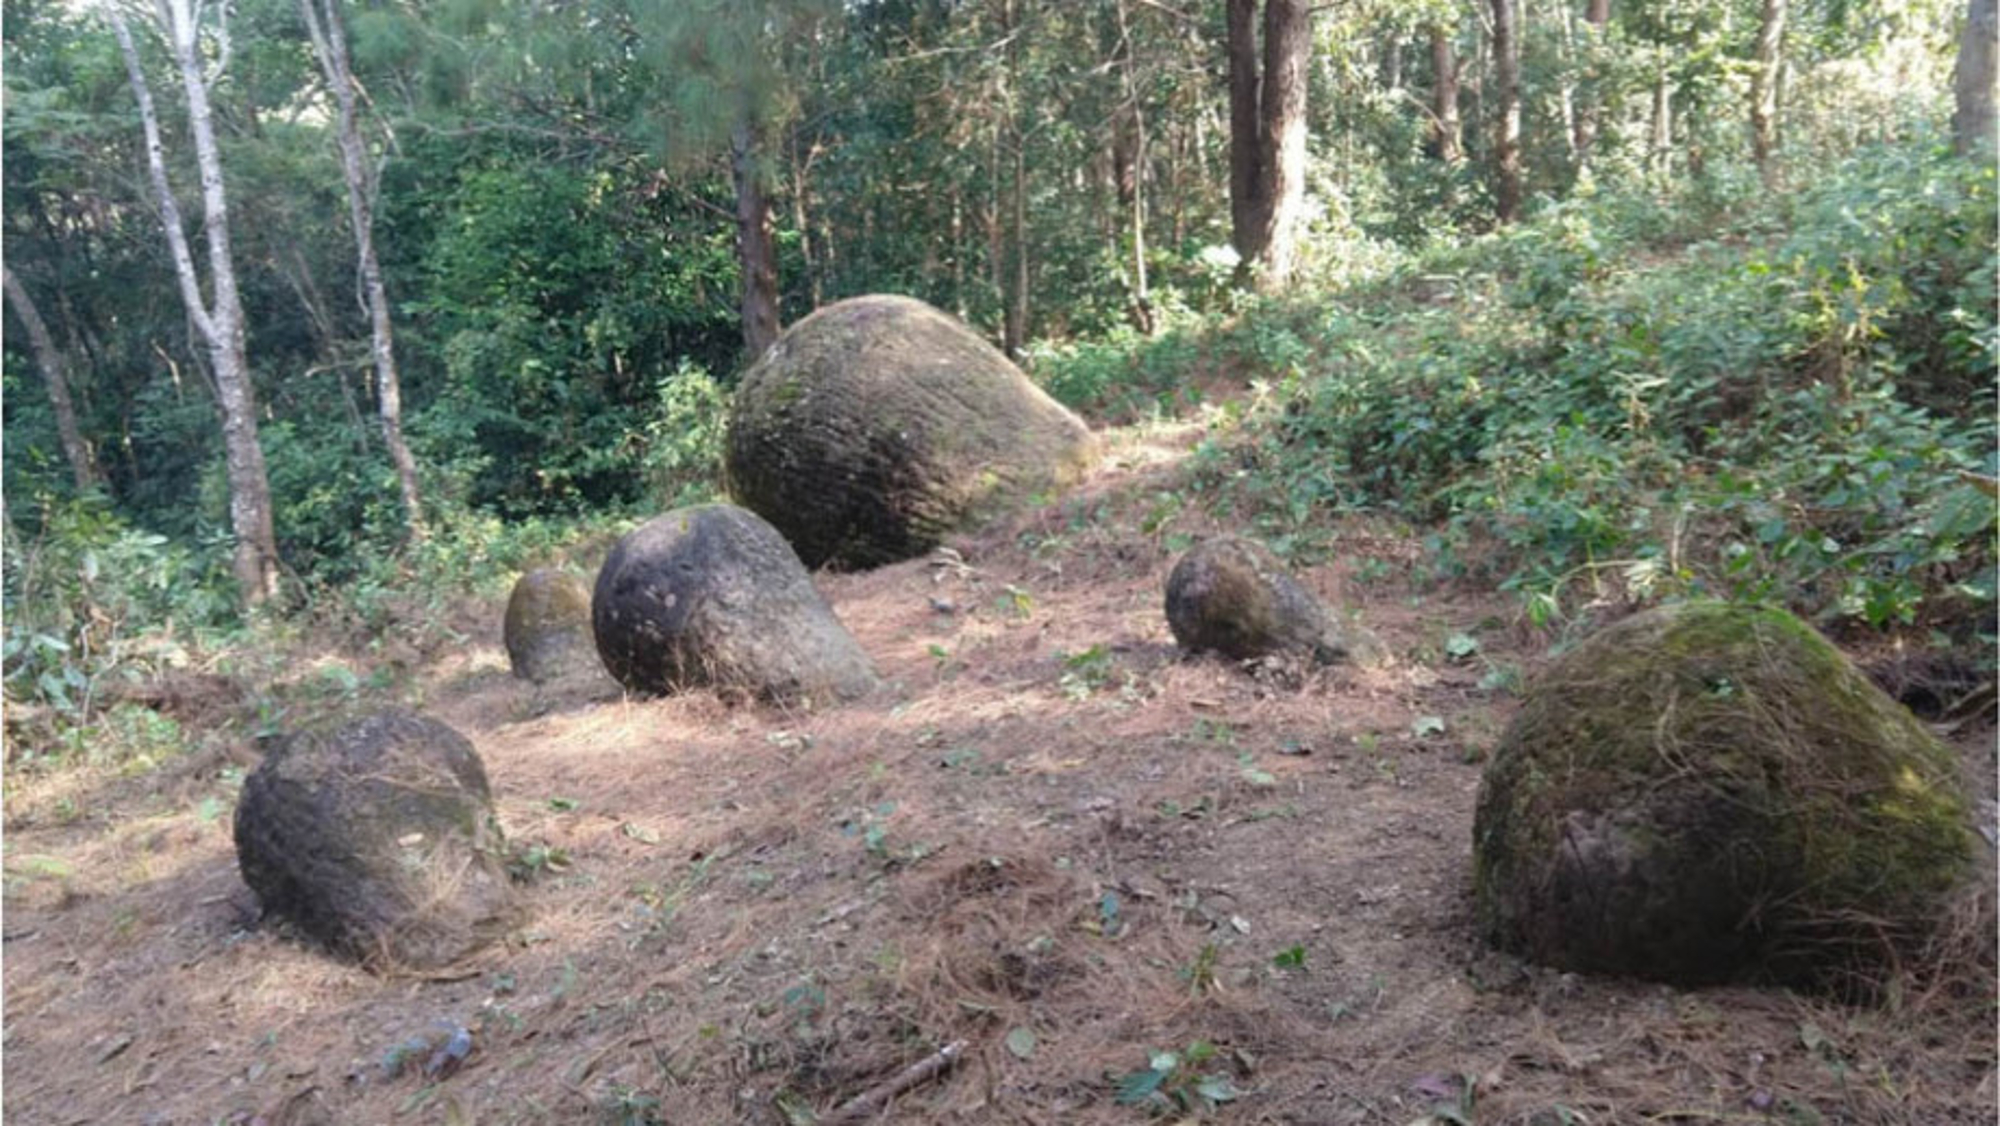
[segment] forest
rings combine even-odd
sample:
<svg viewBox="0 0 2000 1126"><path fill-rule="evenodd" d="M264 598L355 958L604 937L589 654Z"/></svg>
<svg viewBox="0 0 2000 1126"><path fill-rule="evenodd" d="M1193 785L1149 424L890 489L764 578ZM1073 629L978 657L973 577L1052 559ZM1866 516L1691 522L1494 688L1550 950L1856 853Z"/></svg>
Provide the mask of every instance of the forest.
<svg viewBox="0 0 2000 1126"><path fill-rule="evenodd" d="M1792 589L1807 609L1879 628L1928 621L1925 600L1991 605L1987 508L1952 472L1991 473L1991 168L1948 158L1963 13L1956 4L1733 3L1337 5L1318 13L1249 4L799 3L746 4L213 6L174 17L22 2L6 11L7 550L118 554L116 590L64 591L66 567L10 568L9 606L60 637L79 601L132 602L133 622L228 629L246 606L350 603L555 527L644 511L711 491L720 412L737 370L784 325L839 297L882 291L921 297L982 329L1068 404L1120 418L1176 409L1210 371L1232 370L1267 386L1245 434L1268 452L1254 504L1305 539L1325 511L1389 510L1451 543L1498 538L1501 572L1544 607L1567 595L1560 576L1669 555L1675 539L1716 542L1658 578ZM1451 286L1452 325L1375 295ZM1973 96L1958 135L1983 136L1987 102ZM1521 388L1499 404L1468 388Z"/></svg>
<svg viewBox="0 0 2000 1126"><path fill-rule="evenodd" d="M1965 909L1964 944L1896 969L1886 1011L1779 992L1655 995L1472 956L1457 854L1481 770L1537 672L1628 615L1710 599L1797 614L1955 750L1990 863L2000 470L1994 0L154 0L4 0L4 432L0 470L8 920L10 1114L219 1121L330 1099L338 1120L864 1121L1124 1121L1148 1114L1306 1122L1947 1121L1993 1101L1992 993L1991 897ZM497 647L508 589L536 567L590 574L617 540L660 513L743 495L724 468L745 373L814 313L869 294L917 297L972 330L1096 433L1103 464L921 560L813 575L899 699L833 711L512 682ZM513 878L540 899L518 962L409 994L286 944L235 880L228 819L262 750L287 733L379 704L433 711L468 733L493 772ZM1320 672L1183 661L1158 608L1173 558L1220 534L1250 536L1380 636L1389 671ZM1356 849L1386 832L1426 842L1379 871L1409 957L1366 930L1376 895L1323 935L1308 875L1265 870L1322 820L1343 879L1379 874ZM377 1058L436 1011L478 1037L473 1068L287 1071L304 1058ZM208 1006L185 1037L111 998L158 970L148 1004ZM92 1066L15 1064L27 1037L79 1039ZM1352 1053L1337 1096L1310 1077L1314 1052ZM46 948L56 933L88 936L87 973ZM651 732L689 747L683 761L642 760ZM665 977L631 966L634 950L689 960ZM275 956L254 1001L225 985ZM544 1062L563 1077L533 1097L519 1084Z"/></svg>

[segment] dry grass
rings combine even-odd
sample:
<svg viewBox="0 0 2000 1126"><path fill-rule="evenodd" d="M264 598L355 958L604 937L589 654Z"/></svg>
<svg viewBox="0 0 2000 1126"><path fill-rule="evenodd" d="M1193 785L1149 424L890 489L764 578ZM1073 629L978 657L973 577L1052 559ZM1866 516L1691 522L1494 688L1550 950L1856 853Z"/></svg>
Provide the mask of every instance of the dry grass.
<svg viewBox="0 0 2000 1126"><path fill-rule="evenodd" d="M1083 490L940 557L821 582L891 685L857 706L812 715L725 705L706 695L628 702L604 679L576 678L539 689L505 677L495 605L489 639L425 664L407 694L472 739L484 757L509 837L548 859L525 893L531 916L511 942L440 978L371 977L258 922L229 848L228 819L203 813L248 749L149 774L9 780L5 938L5 1115L19 1123L248 1121L314 1089L335 1122L788 1122L843 1104L956 1039L970 1042L959 1065L896 1098L882 1122L1132 1123L1146 1113L1113 1103L1114 1077L1144 1067L1150 1052L1205 1041L1244 1097L1207 1116L1219 1121L1408 1124L1448 1094L1478 1123L1625 1122L1799 1121L1941 1123L1990 1121L1995 1095L1992 897L1972 899L1879 1006L1846 1008L1771 989L1694 990L1549 974L1486 951L1470 928L1469 836L1479 752L1497 736L1511 703L1478 686L1489 662L1520 668L1540 657L1498 600L1354 579L1364 557L1399 563L1408 546L1356 528L1350 558L1304 579L1353 606L1400 658L1381 670L1259 675L1174 654L1160 607L1170 534L1218 527L1192 510L1151 536L1138 525L1192 431L1129 435ZM477 1047L464 1068L441 1080L382 1066L396 1045L451 1024L471 1028ZM1484 650L1467 664L1444 659L1444 637L1476 632ZM1990 735L1958 733L1987 771ZM1016 1028L1035 1035L1025 1058L1007 1045ZM1444 732L1418 738L1413 722L1434 715Z"/></svg>

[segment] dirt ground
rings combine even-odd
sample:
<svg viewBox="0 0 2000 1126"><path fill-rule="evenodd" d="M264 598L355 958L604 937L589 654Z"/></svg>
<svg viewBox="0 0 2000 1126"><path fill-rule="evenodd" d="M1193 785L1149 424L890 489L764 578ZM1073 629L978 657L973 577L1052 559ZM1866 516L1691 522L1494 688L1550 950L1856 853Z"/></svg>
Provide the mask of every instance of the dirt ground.
<svg viewBox="0 0 2000 1126"><path fill-rule="evenodd" d="M1340 560L1302 577L1383 639L1394 661L1370 670L1247 669L1176 653L1160 605L1175 546L1232 523L1199 495L1163 502L1199 426L1126 432L1086 488L943 554L820 584L890 684L859 706L801 715L698 696L633 701L595 674L539 690L506 674L498 602L478 608L465 642L412 669L388 691L466 733L484 757L504 824L528 874L529 919L508 945L434 978L375 976L332 959L258 916L235 868L228 809L256 751L250 736L138 776L74 773L7 779L3 1113L9 1123L806 1123L820 1120L958 1041L951 1066L851 1121L1044 1123L1203 1121L1258 1123L1984 1123L1995 1119L1996 1056L1991 915L1951 923L1949 952L1892 978L1880 1003L1860 1007L1759 987L1690 990L1553 973L1489 952L1470 926L1470 823L1482 760L1551 639L1527 632L1506 596L1418 588L1407 540L1361 524L1339 528ZM1955 731L1981 799L1992 798L1992 727ZM432 1051L461 1028L473 1045L461 1064ZM1164 1106L1126 1105L1153 1067Z"/></svg>

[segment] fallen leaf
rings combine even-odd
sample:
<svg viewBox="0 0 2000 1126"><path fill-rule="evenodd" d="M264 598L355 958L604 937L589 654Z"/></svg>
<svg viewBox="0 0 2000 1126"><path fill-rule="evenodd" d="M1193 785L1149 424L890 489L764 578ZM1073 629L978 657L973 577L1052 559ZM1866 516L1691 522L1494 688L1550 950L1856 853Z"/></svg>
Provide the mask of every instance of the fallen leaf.
<svg viewBox="0 0 2000 1126"><path fill-rule="evenodd" d="M1010 1030L1005 1039L1006 1048L1016 1057L1025 1060L1031 1058L1035 1051L1038 1043L1035 1033L1029 1028L1022 1026Z"/></svg>

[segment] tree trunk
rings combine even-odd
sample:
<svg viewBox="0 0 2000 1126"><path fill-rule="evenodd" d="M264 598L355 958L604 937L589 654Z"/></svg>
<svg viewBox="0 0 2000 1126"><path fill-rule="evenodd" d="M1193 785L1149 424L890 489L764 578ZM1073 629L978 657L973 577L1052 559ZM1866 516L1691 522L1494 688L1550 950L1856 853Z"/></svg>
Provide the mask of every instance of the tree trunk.
<svg viewBox="0 0 2000 1126"><path fill-rule="evenodd" d="M1995 140L1996 25L2000 25L2000 18L1996 18L1996 0L1970 0L1966 24L1962 34L1954 79L1955 110L1953 117L1954 146L1960 154L1969 155L1991 147Z"/></svg>
<svg viewBox="0 0 2000 1126"><path fill-rule="evenodd" d="M89 447L81 435L68 382L67 366L35 304L10 269L0 264L0 281L4 281L5 297L26 329L31 347L42 373L54 414L61 446L71 469L76 489L80 493L87 492L101 480Z"/></svg>
<svg viewBox="0 0 2000 1126"><path fill-rule="evenodd" d="M1264 28L1264 70L1260 89L1261 140L1265 167L1259 179L1268 196L1268 204L1261 210L1267 227L1257 268L1260 288L1267 293L1282 290L1289 282L1297 264L1299 229L1304 211L1307 122L1308 68L1311 44L1311 15L1307 0L1266 0Z"/></svg>
<svg viewBox="0 0 2000 1126"><path fill-rule="evenodd" d="M1430 40L1434 74L1432 136L1434 156L1445 165L1456 165L1463 159L1461 121L1459 102L1459 60L1449 29L1438 24L1430 30Z"/></svg>
<svg viewBox="0 0 2000 1126"><path fill-rule="evenodd" d="M1124 45L1124 94L1130 105L1130 146L1133 153L1128 160L1130 185L1129 200L1132 242L1132 295L1129 313L1134 328L1143 335L1150 335L1154 327L1147 272L1145 228L1145 198L1144 183L1147 164L1147 146L1146 123L1136 65L1136 44L1130 31L1126 0L1118 0L1116 8L1120 35Z"/></svg>
<svg viewBox="0 0 2000 1126"><path fill-rule="evenodd" d="M259 605L275 595L279 564L272 524L268 479L257 431L257 407L245 353L243 316L231 255L225 191L194 12L189 0L162 0L160 10L188 103L189 128L195 143L204 204L204 220L213 302L205 302L176 201L167 178L158 119L130 32L115 4L104 6L121 48L142 120L151 182L161 213L185 306L208 351L222 413L232 532L236 538L232 568L245 606Z"/></svg>
<svg viewBox="0 0 2000 1126"><path fill-rule="evenodd" d="M1672 94L1671 77L1662 63L1654 88L1651 154L1654 175L1664 183L1671 173L1672 146Z"/></svg>
<svg viewBox="0 0 2000 1126"><path fill-rule="evenodd" d="M962 190L954 177L950 195L950 225L952 252L951 266L952 276L953 310L961 322L968 319L965 264L968 252L964 232L964 203Z"/></svg>
<svg viewBox="0 0 2000 1126"><path fill-rule="evenodd" d="M1781 60L1787 0L1763 0L1751 89L1750 119L1753 159L1766 186L1774 186L1777 171L1775 162L1778 72Z"/></svg>
<svg viewBox="0 0 2000 1126"><path fill-rule="evenodd" d="M801 261L806 277L809 308L816 310L822 303L822 281L814 253L814 240L810 220L809 207L811 154L801 160L795 142L793 148L792 175L792 201L793 221L798 232Z"/></svg>
<svg viewBox="0 0 2000 1126"><path fill-rule="evenodd" d="M741 318L747 359L754 364L777 338L779 331L776 258L770 204L757 163L758 137L746 111L732 133L732 170L737 206L738 246L742 272Z"/></svg>
<svg viewBox="0 0 2000 1126"><path fill-rule="evenodd" d="M1597 136L1600 107L1600 77L1596 70L1603 56L1604 40L1608 30L1611 0L1588 0L1583 18L1592 31L1586 38L1586 49L1590 62L1580 89L1575 110L1573 144L1578 175L1582 176L1587 168Z"/></svg>
<svg viewBox="0 0 2000 1126"><path fill-rule="evenodd" d="M1027 232L1025 138L1016 129L1012 184L1013 238L1013 279L1004 316L1004 348L1010 359L1019 362L1025 357L1025 339L1028 332L1030 268Z"/></svg>
<svg viewBox="0 0 2000 1126"><path fill-rule="evenodd" d="M1558 70L1558 105L1566 156L1571 167L1575 167L1577 162L1575 30L1571 7L1567 0L1557 0L1558 23L1557 38Z"/></svg>
<svg viewBox="0 0 2000 1126"><path fill-rule="evenodd" d="M1498 95L1494 154L1496 215L1500 223L1510 223L1519 218L1522 200L1522 176L1520 152L1521 112L1519 81L1519 60L1515 30L1515 0L1491 0L1493 19L1492 47Z"/></svg>
<svg viewBox="0 0 2000 1126"><path fill-rule="evenodd" d="M1229 157L1232 240L1243 269L1262 256L1268 227L1261 214L1267 207L1268 194L1261 180L1265 166L1261 133L1260 86L1256 30L1257 0L1227 0L1227 52L1230 117Z"/></svg>
<svg viewBox="0 0 2000 1126"><path fill-rule="evenodd" d="M373 240L372 212L365 155L357 121L354 84L341 15L334 0L299 0L313 46L336 102L338 144L349 202L363 292L362 299L371 321L371 353L376 374L378 413L386 449L398 478L409 534L413 539L422 537L424 524L416 464L403 435L399 375L395 354L389 302ZM316 6L323 1L327 5L323 15Z"/></svg>
<svg viewBox="0 0 2000 1126"><path fill-rule="evenodd" d="M1021 125L1024 111L1019 66L1019 41L1016 6L1013 0L1006 0L1002 6L1002 30L1010 39L1006 52L1006 71L1009 77L1010 96L1006 105L1008 127L1013 143L1011 190L1012 230L1012 283L1006 294L1003 317L1003 348L1009 358L1018 363L1024 358L1029 308L1028 288L1030 272L1027 240L1026 191L1027 167L1025 156L1026 132Z"/></svg>

